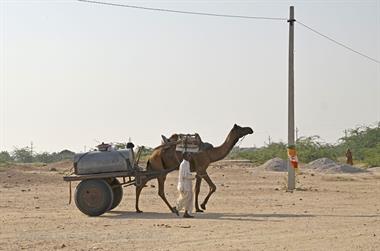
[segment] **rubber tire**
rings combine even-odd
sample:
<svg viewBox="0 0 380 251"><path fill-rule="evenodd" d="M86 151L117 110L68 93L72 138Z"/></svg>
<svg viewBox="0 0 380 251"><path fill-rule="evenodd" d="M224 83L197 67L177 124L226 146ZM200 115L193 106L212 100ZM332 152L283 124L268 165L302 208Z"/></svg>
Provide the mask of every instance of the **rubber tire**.
<svg viewBox="0 0 380 251"><path fill-rule="evenodd" d="M115 178L110 184L111 187L113 192L113 202L109 210L111 210L117 207L120 203L123 197L123 187L122 187L120 182ZM113 187L114 186L116 187Z"/></svg>
<svg viewBox="0 0 380 251"><path fill-rule="evenodd" d="M105 180L101 179L93 179L89 180L84 180L80 182L76 188L75 195L75 203L78 209L83 213L89 216L97 216L101 215L110 209L112 205L113 201L113 192L111 187Z"/></svg>

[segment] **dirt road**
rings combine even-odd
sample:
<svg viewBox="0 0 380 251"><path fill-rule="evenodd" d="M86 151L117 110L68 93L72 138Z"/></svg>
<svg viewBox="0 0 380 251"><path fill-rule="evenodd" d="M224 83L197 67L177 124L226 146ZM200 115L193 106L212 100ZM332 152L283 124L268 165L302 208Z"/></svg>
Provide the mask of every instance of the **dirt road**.
<svg viewBox="0 0 380 251"><path fill-rule="evenodd" d="M68 205L68 184L62 181L62 170L69 168L68 164L60 164L50 171L52 166L35 168L27 167L14 167L0 171L0 250L194 250L380 250L380 172L350 175L307 174L298 175L298 190L292 193L285 191L285 174L265 171L257 171L252 167L217 165L210 168L209 172L217 187L217 191L210 200L206 212L199 214L193 219L180 218L171 213L157 194L157 183L153 181L143 190L139 207L145 212L140 214L134 213L134 187L124 188L124 200L116 209L99 217L88 217L80 212L74 204ZM176 195L176 188L177 171L167 176L166 191L169 201L174 202ZM203 183L201 197L201 201L209 188Z"/></svg>

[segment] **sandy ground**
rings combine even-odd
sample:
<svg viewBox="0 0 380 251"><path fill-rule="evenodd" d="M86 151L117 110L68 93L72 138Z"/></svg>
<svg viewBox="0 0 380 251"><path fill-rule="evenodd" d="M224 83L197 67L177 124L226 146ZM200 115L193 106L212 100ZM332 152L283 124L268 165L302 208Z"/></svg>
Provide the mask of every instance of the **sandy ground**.
<svg viewBox="0 0 380 251"><path fill-rule="evenodd" d="M56 171L50 171L51 166L37 168L23 167L15 167L0 171L0 250L126 250L130 249L137 250L380 250L380 170L374 169L371 173L330 175L315 173L307 173L298 176L298 190L292 193L285 191L286 173L258 171L246 164L242 165L235 163L227 165L218 164L208 170L218 189L209 202L206 213L196 214L194 219L186 219L178 217L171 213L157 194L157 183L153 181L143 190L140 207L145 213L140 214L134 213L134 187L124 188L124 200L115 210L98 217L88 217L80 212L74 204L68 205L68 184L62 181L62 170L69 168L68 164L55 165ZM173 172L167 177L166 190L168 200L174 202L177 194L175 188L177 172ZM203 183L201 200L209 188Z"/></svg>

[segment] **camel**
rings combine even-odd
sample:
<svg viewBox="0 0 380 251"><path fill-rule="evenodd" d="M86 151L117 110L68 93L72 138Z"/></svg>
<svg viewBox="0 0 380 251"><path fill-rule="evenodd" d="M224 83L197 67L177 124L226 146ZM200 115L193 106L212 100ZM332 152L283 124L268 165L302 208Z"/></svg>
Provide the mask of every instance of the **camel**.
<svg viewBox="0 0 380 251"><path fill-rule="evenodd" d="M226 157L240 138L253 133L253 130L249 127L241 127L235 124L226 138L223 144L217 147L212 147L200 152L192 154L191 169L196 172L195 197L195 206L196 212L202 212L206 209L206 205L211 195L216 191L216 187L207 173L207 169L210 164ZM175 209L170 204L165 197L164 186L166 178L168 172L178 169L182 159L182 153L177 151L175 142L177 141L179 135L175 134L166 140L165 144L155 148L148 160L147 166L147 170L162 171L163 173L161 176L157 177L158 183L158 194L173 213L177 213ZM200 190L202 178L209 184L209 192L200 206L202 209L199 208L198 197ZM139 197L143 188L144 188L149 179L144 179L136 187L136 205L135 203L136 212L140 213L142 212L139 208Z"/></svg>

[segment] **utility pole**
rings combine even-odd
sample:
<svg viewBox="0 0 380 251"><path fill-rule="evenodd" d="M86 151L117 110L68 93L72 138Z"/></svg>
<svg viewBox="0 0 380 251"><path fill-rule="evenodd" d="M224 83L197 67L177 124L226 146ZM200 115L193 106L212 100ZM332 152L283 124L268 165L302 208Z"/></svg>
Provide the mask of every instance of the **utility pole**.
<svg viewBox="0 0 380 251"><path fill-rule="evenodd" d="M33 141L31 141L30 154L32 157L33 155Z"/></svg>
<svg viewBox="0 0 380 251"><path fill-rule="evenodd" d="M294 6L290 6L289 21L288 19L289 25L289 47L288 80L288 147L295 144L294 139L294 120L295 122L294 115L294 21L295 23L294 14ZM288 190L293 191L295 188L295 171L288 159Z"/></svg>

